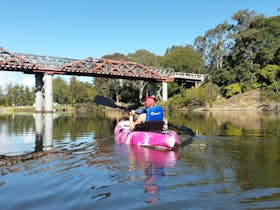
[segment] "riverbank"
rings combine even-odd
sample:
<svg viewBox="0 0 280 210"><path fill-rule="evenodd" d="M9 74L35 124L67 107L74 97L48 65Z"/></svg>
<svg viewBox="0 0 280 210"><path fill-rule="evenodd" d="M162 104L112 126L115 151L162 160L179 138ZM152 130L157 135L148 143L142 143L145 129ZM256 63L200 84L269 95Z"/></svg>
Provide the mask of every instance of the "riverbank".
<svg viewBox="0 0 280 210"><path fill-rule="evenodd" d="M53 111L55 113L89 113L95 111L99 112L100 111L105 110L106 107L98 106L91 104L78 104L73 106L71 105L58 105L54 106ZM35 111L35 107L33 106L10 106L8 107L0 107L0 114L19 114L23 113L24 114L28 113L33 114Z"/></svg>
<svg viewBox="0 0 280 210"><path fill-rule="evenodd" d="M193 111L254 111L271 112L280 113L280 103L268 101L264 100L260 91L256 90L252 90L244 93L233 96L229 99L221 98L217 99L210 107L210 105L193 109ZM60 105L54 107L54 112L65 112L69 113L76 112L82 113L89 112L96 110L96 106L94 109L92 104L80 104L75 106L67 105ZM0 107L0 114L34 113L34 106L14 106L12 107ZM103 107L98 107L97 110L100 111L105 110L111 108ZM121 104L121 106L126 106L125 104ZM186 108L181 110L187 110Z"/></svg>
<svg viewBox="0 0 280 210"><path fill-rule="evenodd" d="M35 108L32 106L10 106L8 107L0 107L0 114L11 114L28 113L33 113L35 112ZM64 105L62 106L55 106L54 108L54 112L75 112L75 108L69 105Z"/></svg>
<svg viewBox="0 0 280 210"><path fill-rule="evenodd" d="M221 98L216 101L210 106L203 107L195 109L193 110L198 111L204 111L202 110L209 111L254 111L275 112L280 113L280 103L267 101L263 98L261 92L257 90L253 90L244 93L233 96L229 99Z"/></svg>

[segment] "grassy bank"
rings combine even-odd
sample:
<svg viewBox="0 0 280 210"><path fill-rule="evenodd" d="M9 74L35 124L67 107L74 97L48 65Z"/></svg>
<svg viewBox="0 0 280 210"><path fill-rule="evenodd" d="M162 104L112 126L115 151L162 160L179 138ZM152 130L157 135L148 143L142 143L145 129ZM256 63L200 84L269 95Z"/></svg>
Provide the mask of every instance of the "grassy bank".
<svg viewBox="0 0 280 210"><path fill-rule="evenodd" d="M256 90L251 90L253 91L248 91L244 93L235 95L228 99L224 98L217 99L212 105L211 107L202 107L195 110L207 110L211 111L211 110L215 111L219 110L230 111L234 111L238 110L247 111L245 110L252 111L269 111L280 112L280 103L275 101L268 100L264 97L260 91Z"/></svg>
<svg viewBox="0 0 280 210"><path fill-rule="evenodd" d="M54 108L53 112L56 113L86 113L105 110L105 107L101 106L97 106L93 104L78 104L74 106L70 105L60 105L54 106ZM29 113L33 113L35 112L35 108L32 106L10 106L8 107L0 107L0 114L10 114Z"/></svg>
<svg viewBox="0 0 280 210"><path fill-rule="evenodd" d="M11 106L7 107L0 107L0 113L5 114L10 114L27 113L34 113L35 111L35 110L34 106ZM76 108L70 105L59 105L54 107L54 112L74 112Z"/></svg>

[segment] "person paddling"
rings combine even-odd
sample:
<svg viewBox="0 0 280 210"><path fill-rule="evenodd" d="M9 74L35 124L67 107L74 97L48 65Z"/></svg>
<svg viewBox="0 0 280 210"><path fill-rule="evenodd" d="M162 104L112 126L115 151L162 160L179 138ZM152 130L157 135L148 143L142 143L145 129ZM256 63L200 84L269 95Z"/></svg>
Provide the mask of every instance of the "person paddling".
<svg viewBox="0 0 280 210"><path fill-rule="evenodd" d="M156 105L156 100L154 96L147 96L145 100L145 107L141 112L140 116L134 121L133 118L135 114L135 112L133 109L129 114L130 130L143 131L162 131L164 122L163 120L164 112L163 107L159 106Z"/></svg>

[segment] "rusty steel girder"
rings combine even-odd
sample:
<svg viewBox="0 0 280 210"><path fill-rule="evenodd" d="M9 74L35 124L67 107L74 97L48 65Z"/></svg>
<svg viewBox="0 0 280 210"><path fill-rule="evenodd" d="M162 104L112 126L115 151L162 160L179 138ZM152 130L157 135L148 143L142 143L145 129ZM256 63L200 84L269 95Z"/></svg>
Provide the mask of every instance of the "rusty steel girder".
<svg viewBox="0 0 280 210"><path fill-rule="evenodd" d="M0 48L0 70L13 71L21 71L25 73L32 73L33 70L35 70L39 69L39 65L38 65L27 59L25 59L13 53L12 53L5 49L1 47Z"/></svg>
<svg viewBox="0 0 280 210"><path fill-rule="evenodd" d="M90 75L97 77L101 77L122 78L126 79L145 80L163 81L167 80L167 76L163 76L149 68L143 65L133 62L115 60L107 59L98 59L91 57L65 65L60 69L67 74L71 74L76 73Z"/></svg>

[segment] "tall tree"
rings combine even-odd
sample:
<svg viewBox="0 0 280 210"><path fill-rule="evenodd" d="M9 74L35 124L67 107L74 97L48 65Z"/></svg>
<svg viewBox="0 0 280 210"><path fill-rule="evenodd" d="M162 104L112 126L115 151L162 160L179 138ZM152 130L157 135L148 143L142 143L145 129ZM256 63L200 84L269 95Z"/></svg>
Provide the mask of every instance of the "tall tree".
<svg viewBox="0 0 280 210"><path fill-rule="evenodd" d="M267 65L259 71L260 75L265 79L264 81L267 85L271 85L276 92L277 92L278 96L279 96L280 89L279 85L280 83L276 81L278 80L279 82L280 78L280 66L274 65Z"/></svg>
<svg viewBox="0 0 280 210"><path fill-rule="evenodd" d="M83 103L90 103L94 95L93 86L87 82L83 82L76 79L77 78L73 76L70 81L70 88L71 102L72 104Z"/></svg>
<svg viewBox="0 0 280 210"><path fill-rule="evenodd" d="M118 102L120 101L120 92L121 86L123 82L122 79L114 79L109 78L105 79L99 79L98 82L105 82L107 87L110 92L111 97ZM119 53L115 53L111 55L106 55L101 58L108 59L123 61L127 60L126 56L123 54Z"/></svg>
<svg viewBox="0 0 280 210"><path fill-rule="evenodd" d="M230 51L230 48L232 44L232 40L230 39L231 35L231 30L232 26L227 23L227 21L223 22L225 23L219 24L213 29L209 30L205 33L206 44L206 48L205 52L207 53L205 57L206 59L206 63L209 67L213 66L212 70L213 69L217 70L223 67L223 61L224 57L228 55Z"/></svg>
<svg viewBox="0 0 280 210"><path fill-rule="evenodd" d="M232 20L236 21L237 23L233 27L233 37L235 41L235 43L233 47L232 48L232 56L235 62L235 65L239 65L245 61L249 62L253 65L255 57L254 51L255 53L255 48L258 47L255 38L258 31L255 26L251 27L253 22L258 23L262 22L264 18L263 15L257 15L255 11L250 11L246 9L247 10L241 10L236 13L232 16Z"/></svg>
<svg viewBox="0 0 280 210"><path fill-rule="evenodd" d="M127 55L127 59L130 61L138 63L148 67L160 67L160 65L161 57L154 54L146 50L138 50L134 53L131 53ZM145 94L145 90L146 91L146 95L152 93L148 93L152 85L147 82L142 81L138 80L139 81L133 81L132 84L134 88L138 90L138 99L140 102L143 98Z"/></svg>
<svg viewBox="0 0 280 210"><path fill-rule="evenodd" d="M188 45L184 47L179 47L173 46L171 49L170 48L162 59L162 63L163 67L168 68L172 68L176 71L178 72L195 73L204 73L205 71L203 60L201 56L193 50L192 46Z"/></svg>
<svg viewBox="0 0 280 210"><path fill-rule="evenodd" d="M206 56L207 45L206 38L201 36L197 36L199 37L196 37L193 45L194 47L195 52L197 52L202 58L205 64L206 62L206 58L207 54Z"/></svg>
<svg viewBox="0 0 280 210"><path fill-rule="evenodd" d="M156 55L155 54L150 52L146 50L138 50L134 53L131 53L127 55L128 62L129 61L135 62L144 65L148 67L159 67L160 65L160 63L161 57Z"/></svg>
<svg viewBox="0 0 280 210"><path fill-rule="evenodd" d="M69 104L71 103L70 96L70 88L66 81L62 78L60 77L56 77L58 78L54 78L53 83L53 98L54 102L56 102L60 104Z"/></svg>

